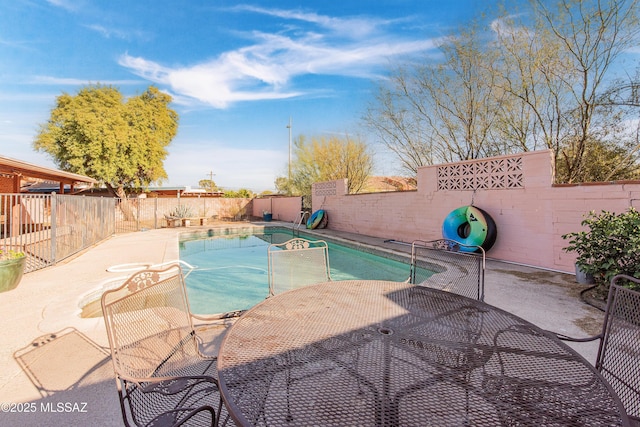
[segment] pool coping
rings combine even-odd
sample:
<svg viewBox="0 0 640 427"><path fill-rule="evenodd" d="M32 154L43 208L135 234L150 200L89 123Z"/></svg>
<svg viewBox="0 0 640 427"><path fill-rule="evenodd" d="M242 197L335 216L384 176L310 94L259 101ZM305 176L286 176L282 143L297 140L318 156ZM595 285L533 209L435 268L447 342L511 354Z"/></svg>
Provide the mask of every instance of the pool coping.
<svg viewBox="0 0 640 427"><path fill-rule="evenodd" d="M275 229L279 229L294 232L294 237L296 232L304 237L311 236L332 243L340 244L349 248L377 255L380 255L398 261L410 263L410 243L402 242L396 243L397 249L359 241L322 232L319 230L310 230L306 229L298 231L286 226L286 223L280 224L276 224L267 225L263 224L256 224L251 226L239 227L224 227L210 228L207 230L195 230L180 233L179 238L181 242L184 236L191 236L194 238L214 237L253 232L256 230ZM212 230L224 230L224 233L212 234ZM381 239L379 243L390 243ZM404 252L399 246L404 246ZM368 239L376 239L370 237Z"/></svg>

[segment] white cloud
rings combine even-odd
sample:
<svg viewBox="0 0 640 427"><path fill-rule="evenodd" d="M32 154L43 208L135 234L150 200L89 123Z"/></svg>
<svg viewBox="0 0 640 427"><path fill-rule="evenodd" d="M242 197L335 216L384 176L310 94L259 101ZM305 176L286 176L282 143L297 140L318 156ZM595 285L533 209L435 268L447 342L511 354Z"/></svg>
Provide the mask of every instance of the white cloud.
<svg viewBox="0 0 640 427"><path fill-rule="evenodd" d="M115 29L110 29L98 24L94 24L92 25L87 25L86 27L100 34L104 37L109 39L110 38L116 38L124 40L130 39L127 33L123 31Z"/></svg>
<svg viewBox="0 0 640 427"><path fill-rule="evenodd" d="M155 83L168 86L176 99L182 102L191 99L218 108L226 108L233 102L289 98L303 95L315 91L306 87L303 91L290 88L295 77L308 74L325 75L338 75L361 78L372 78L379 68L387 65L392 56L415 54L433 49L437 44L434 40L401 38L386 32L379 28L387 21L369 20L364 18L340 19L313 14L242 6L237 9L266 14L282 18L317 23L325 32L310 29L293 31L288 34L265 33L256 31L250 34L253 44L235 50L224 52L215 59L189 66L175 67L163 65L155 61L127 54L120 56L119 63L136 74Z"/></svg>
<svg viewBox="0 0 640 427"><path fill-rule="evenodd" d="M111 39L113 38L127 41L136 40L148 41L153 39L153 36L149 33L139 30L126 30L113 27L109 28L99 24L93 24L91 25L85 25L85 27L100 34L102 36L107 39Z"/></svg>
<svg viewBox="0 0 640 427"><path fill-rule="evenodd" d="M389 23L393 21L357 17L349 18L338 18L321 15L295 10L270 9L257 7L248 5L240 5L232 9L242 11L247 11L297 21L302 21L308 23L312 23L341 35L348 35L352 37L361 38L374 32L380 26Z"/></svg>
<svg viewBox="0 0 640 427"><path fill-rule="evenodd" d="M27 50L33 49L32 44L33 46L33 41L29 41L9 40L0 38L0 46L6 46L12 48Z"/></svg>
<svg viewBox="0 0 640 427"><path fill-rule="evenodd" d="M503 37L507 37L511 36L516 37L525 36L532 37L531 29L521 25L518 25L517 19L524 15L520 14L516 14L514 15L510 15L504 18L500 18L492 20L490 24L490 28L497 34L501 35Z"/></svg>
<svg viewBox="0 0 640 427"><path fill-rule="evenodd" d="M56 7L59 7L69 11L73 11L77 10L78 6L78 2L73 0L46 0L47 2L48 3Z"/></svg>
<svg viewBox="0 0 640 427"><path fill-rule="evenodd" d="M49 76L36 76L28 83L32 84L56 85L69 85L74 86L98 83L105 85L133 85L142 83L138 80L108 80L102 81L74 78L64 78Z"/></svg>

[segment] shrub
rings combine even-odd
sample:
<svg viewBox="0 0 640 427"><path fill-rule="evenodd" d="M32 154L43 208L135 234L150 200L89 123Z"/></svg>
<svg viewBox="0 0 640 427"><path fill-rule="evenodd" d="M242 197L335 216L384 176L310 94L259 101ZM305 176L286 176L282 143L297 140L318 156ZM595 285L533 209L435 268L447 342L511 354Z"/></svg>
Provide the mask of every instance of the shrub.
<svg viewBox="0 0 640 427"><path fill-rule="evenodd" d="M593 275L597 284L607 287L613 277L618 274L624 274L635 277L640 279L640 214L635 208L629 208L627 212L617 214L605 211L597 214L593 211L589 212L581 223L582 226L588 227L588 231L584 231L569 233L562 236L563 239L569 239L569 246L562 249L567 252L574 251L578 254L576 262L584 272Z"/></svg>
<svg viewBox="0 0 640 427"><path fill-rule="evenodd" d="M12 250L13 249L4 249L0 248L0 261L5 260L9 260L21 258L25 256L24 252Z"/></svg>

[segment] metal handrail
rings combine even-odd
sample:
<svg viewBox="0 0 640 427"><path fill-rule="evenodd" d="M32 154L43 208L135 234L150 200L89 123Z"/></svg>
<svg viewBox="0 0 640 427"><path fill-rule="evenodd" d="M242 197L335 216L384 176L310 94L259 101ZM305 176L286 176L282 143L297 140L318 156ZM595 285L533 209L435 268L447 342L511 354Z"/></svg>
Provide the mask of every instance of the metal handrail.
<svg viewBox="0 0 640 427"><path fill-rule="evenodd" d="M297 231L299 231L299 229L305 218L306 217L309 215L309 212L305 211L300 211L300 216L296 223L295 221L292 228L294 232Z"/></svg>

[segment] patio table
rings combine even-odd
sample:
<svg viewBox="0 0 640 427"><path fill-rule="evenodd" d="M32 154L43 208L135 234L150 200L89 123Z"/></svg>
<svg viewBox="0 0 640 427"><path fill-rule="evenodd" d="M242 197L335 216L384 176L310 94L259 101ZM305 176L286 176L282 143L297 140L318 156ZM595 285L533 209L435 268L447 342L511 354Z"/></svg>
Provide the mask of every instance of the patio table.
<svg viewBox="0 0 640 427"><path fill-rule="evenodd" d="M621 403L606 381L586 360L553 335L518 317L493 306L455 294L401 282L379 281L337 281L308 286L271 297L249 310L230 328L220 348L218 366L221 394L234 421L241 426L284 426L307 425L338 426L432 426L457 425L488 426L507 425L556 426L579 425L630 425Z"/></svg>

